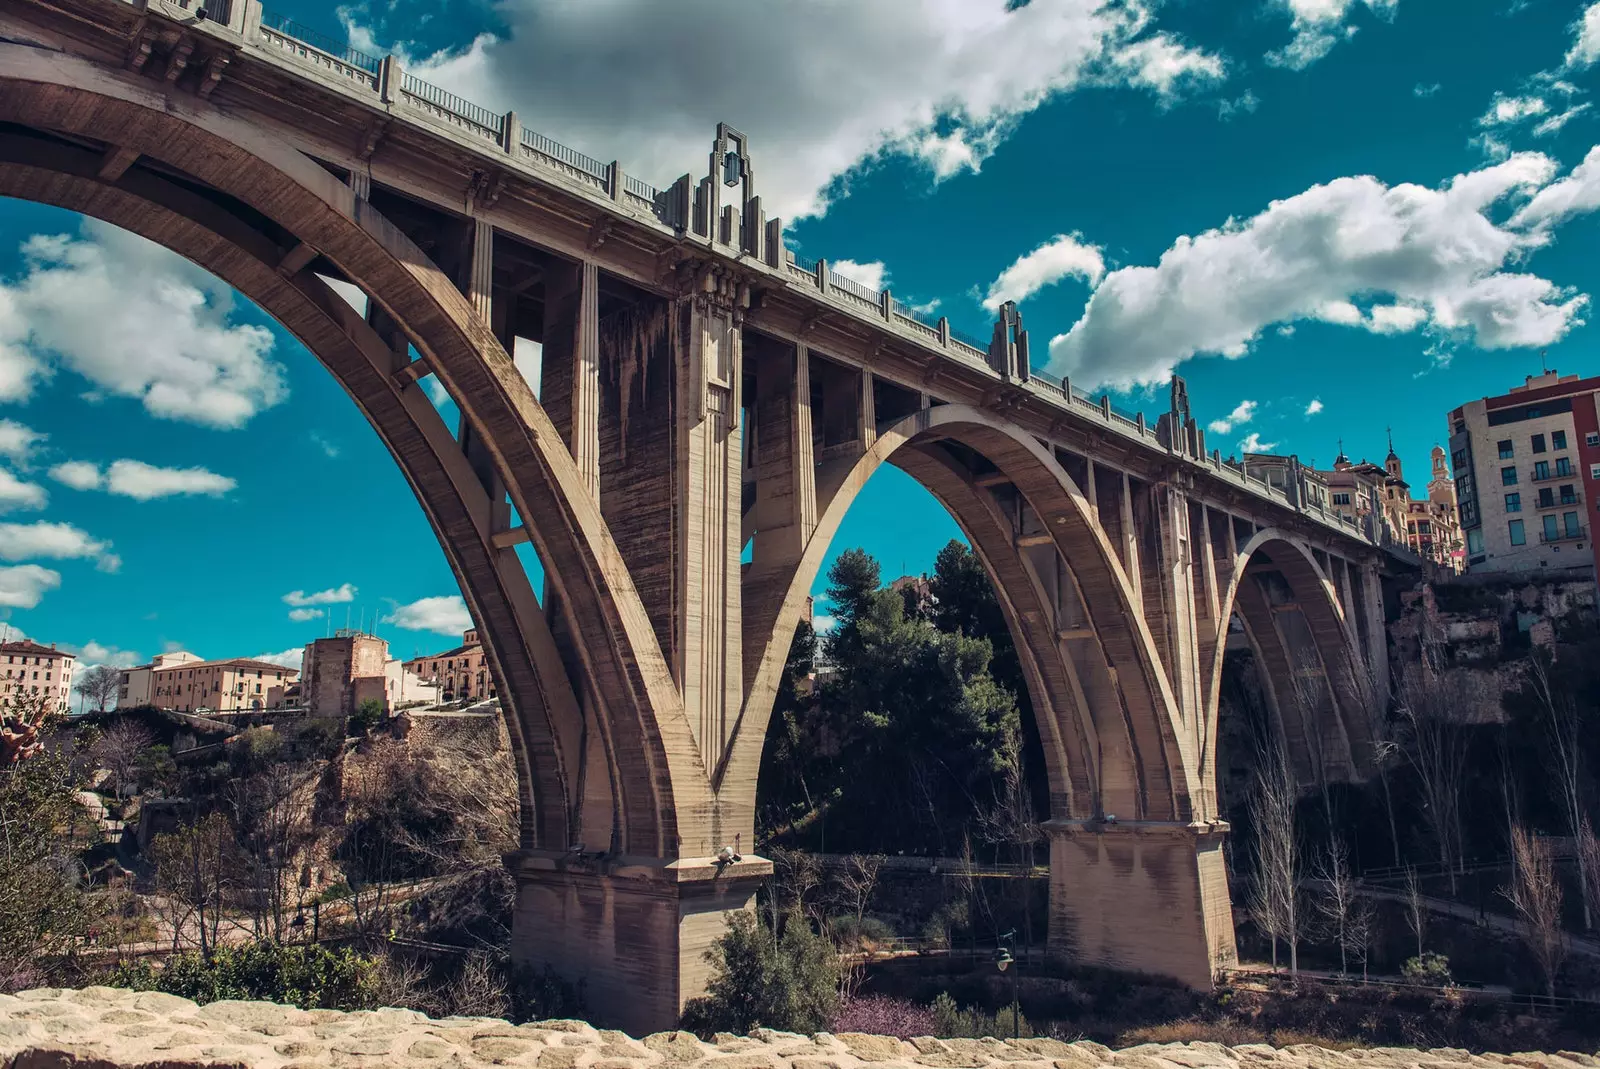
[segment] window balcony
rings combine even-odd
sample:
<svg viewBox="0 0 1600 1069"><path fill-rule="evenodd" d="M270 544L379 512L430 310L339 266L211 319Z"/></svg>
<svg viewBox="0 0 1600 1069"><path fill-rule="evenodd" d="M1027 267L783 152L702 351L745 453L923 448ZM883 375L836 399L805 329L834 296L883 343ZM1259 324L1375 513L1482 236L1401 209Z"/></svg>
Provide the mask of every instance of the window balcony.
<svg viewBox="0 0 1600 1069"><path fill-rule="evenodd" d="M1545 544L1579 540L1587 538L1587 527L1581 526L1572 531L1563 530L1553 535L1546 532L1540 532L1540 542Z"/></svg>

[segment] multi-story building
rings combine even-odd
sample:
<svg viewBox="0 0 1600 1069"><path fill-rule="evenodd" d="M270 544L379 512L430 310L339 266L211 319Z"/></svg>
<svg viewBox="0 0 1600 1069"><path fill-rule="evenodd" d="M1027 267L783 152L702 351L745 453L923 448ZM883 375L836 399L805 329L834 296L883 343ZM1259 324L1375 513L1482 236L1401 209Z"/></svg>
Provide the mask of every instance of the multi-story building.
<svg viewBox="0 0 1600 1069"><path fill-rule="evenodd" d="M1445 449L1436 445L1431 452L1432 472L1426 499L1413 499L1408 502L1407 539L1412 548L1422 558L1454 573L1462 571L1465 565L1465 551L1463 543L1454 482L1450 476Z"/></svg>
<svg viewBox="0 0 1600 1069"><path fill-rule="evenodd" d="M0 704L8 704L27 695L48 695L57 712L68 713L75 656L57 649L53 643L48 646L25 639L0 643Z"/></svg>
<svg viewBox="0 0 1600 1069"><path fill-rule="evenodd" d="M278 664L251 659L241 658L223 660L190 662L152 669L152 704L159 708L183 712L206 710L221 712L261 711L272 707L269 702L281 699L282 689L274 695L273 688L283 688L298 678L298 671Z"/></svg>
<svg viewBox="0 0 1600 1069"><path fill-rule="evenodd" d="M401 662L388 656L388 642L378 637L354 631L339 631L332 637L315 640L307 646L303 660L301 697L310 716L348 717L369 697L381 701L387 713L404 704L420 701L437 701L439 688L420 679Z"/></svg>
<svg viewBox="0 0 1600 1069"><path fill-rule="evenodd" d="M1247 476L1266 482L1269 486L1283 491L1291 503L1323 508L1328 506L1329 492L1326 474L1301 463L1297 455L1286 455L1246 452L1239 467Z"/></svg>
<svg viewBox="0 0 1600 1069"><path fill-rule="evenodd" d="M182 651L159 654L150 663L121 671L118 701L118 708L126 709L153 705L153 674L155 669L199 662L201 658L194 654Z"/></svg>
<svg viewBox="0 0 1600 1069"><path fill-rule="evenodd" d="M436 684L440 700L449 701L492 698L496 696L495 684L476 630L464 631L462 644L444 652L420 657L404 662L403 669L411 673L424 683Z"/></svg>
<svg viewBox="0 0 1600 1069"><path fill-rule="evenodd" d="M1600 480L1600 379L1549 372L1526 380L1505 394L1472 401L1449 412L1450 449L1468 572L1512 572L1581 567L1593 571L1598 560L1590 526Z"/></svg>

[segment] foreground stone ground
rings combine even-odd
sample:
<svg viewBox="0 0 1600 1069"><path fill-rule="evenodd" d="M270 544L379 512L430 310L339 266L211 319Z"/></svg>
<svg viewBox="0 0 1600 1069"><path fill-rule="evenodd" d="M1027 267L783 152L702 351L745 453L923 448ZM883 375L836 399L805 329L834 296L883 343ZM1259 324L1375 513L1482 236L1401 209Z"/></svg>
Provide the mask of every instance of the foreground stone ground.
<svg viewBox="0 0 1600 1069"><path fill-rule="evenodd" d="M766 1030L749 1037L721 1036L709 1044L683 1032L655 1034L641 1040L576 1021L548 1021L519 1025L488 1017L432 1019L415 1011L392 1009L346 1013L328 1010L307 1011L268 1003L227 1001L202 1006L170 995L96 987L79 990L42 989L0 996L0 1069L188 1069L199 1066L256 1069L322 1069L348 1067L520 1066L541 1069L896 1069L923 1066L935 1069L1096 1069L1101 1066L1123 1069L1321 1069L1467 1069L1600 1069L1600 1059L1583 1053L1474 1055L1462 1050L1371 1049L1339 1052L1307 1045L1278 1049L1263 1045L1151 1044L1115 1051L1093 1042L898 1039L856 1034L803 1036Z"/></svg>

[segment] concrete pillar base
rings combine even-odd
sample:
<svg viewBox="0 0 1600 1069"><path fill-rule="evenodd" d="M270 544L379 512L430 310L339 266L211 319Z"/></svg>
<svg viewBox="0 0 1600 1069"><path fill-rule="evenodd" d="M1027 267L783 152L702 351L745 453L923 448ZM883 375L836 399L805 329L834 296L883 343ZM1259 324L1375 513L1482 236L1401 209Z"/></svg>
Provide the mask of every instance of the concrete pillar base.
<svg viewBox="0 0 1600 1069"><path fill-rule="evenodd" d="M1103 966L1175 978L1195 988L1209 988L1219 971L1236 962L1236 948L1222 844L1229 826L1224 822L1190 824L1170 822L1048 821L1044 826L1051 843L1049 951L1067 962Z"/></svg>
<svg viewBox="0 0 1600 1069"><path fill-rule="evenodd" d="M591 1021L639 1036L676 1027L684 1002L703 994L711 970L704 953L726 929L725 913L752 907L756 888L772 873L771 861L753 856L720 867L711 859L614 859L593 861L547 851L527 850L506 856L506 863L518 886L510 950L515 963L542 970L547 964L566 981L582 984Z"/></svg>

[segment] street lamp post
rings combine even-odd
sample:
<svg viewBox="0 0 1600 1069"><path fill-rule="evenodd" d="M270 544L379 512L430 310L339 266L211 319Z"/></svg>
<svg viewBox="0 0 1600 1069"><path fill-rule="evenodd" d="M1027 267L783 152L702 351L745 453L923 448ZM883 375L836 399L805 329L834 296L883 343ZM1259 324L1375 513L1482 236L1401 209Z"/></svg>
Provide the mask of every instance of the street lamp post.
<svg viewBox="0 0 1600 1069"><path fill-rule="evenodd" d="M1014 940L1016 934L1014 929L1000 935L995 958L996 967L1003 974L1013 965L1015 960L1008 945ZM1013 1002L1012 1006L1013 1020L1013 1039L1020 1039L1020 1008L1018 992L1018 971L1012 971L1012 986Z"/></svg>

